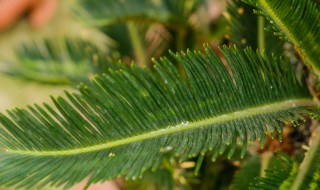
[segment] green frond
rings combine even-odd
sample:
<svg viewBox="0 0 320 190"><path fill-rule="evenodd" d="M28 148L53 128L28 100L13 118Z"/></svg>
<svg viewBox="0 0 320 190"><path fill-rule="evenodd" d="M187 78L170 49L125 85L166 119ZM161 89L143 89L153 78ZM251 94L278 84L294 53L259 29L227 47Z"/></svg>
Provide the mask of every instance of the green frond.
<svg viewBox="0 0 320 190"><path fill-rule="evenodd" d="M89 25L77 17L82 15L77 15L70 9L78 5L77 1L71 0L69 1L63 1L59 3L55 17L47 25L36 31L30 24L28 20L22 20L6 31L2 31L0 38L0 63L0 72L12 74L17 77L44 83L57 84L62 84L86 80L91 71L103 71L96 68L96 63L91 59L97 51L105 55L109 55L110 48L114 45L112 40L101 31L96 28L87 26Z"/></svg>
<svg viewBox="0 0 320 190"><path fill-rule="evenodd" d="M294 181L292 190L307 189L312 190L319 189L320 187L320 134L320 129L318 126L313 133L313 137L310 142L308 151L305 155L304 159L300 165L299 171L295 180Z"/></svg>
<svg viewBox="0 0 320 190"><path fill-rule="evenodd" d="M87 0L80 0L79 3L80 6L75 9L83 18L89 21L89 24L92 24L96 26L103 26L123 22L132 21L137 20L135 21L153 22L155 21L160 22L164 22L169 18L169 13L164 4L163 1L156 1L134 0L129 1L113 0L109 0L107 4L104 0L97 0L93 1Z"/></svg>
<svg viewBox="0 0 320 190"><path fill-rule="evenodd" d="M262 189L267 190L273 190L280 189L282 185L287 185L291 183L292 185L292 181L296 175L297 174L299 165L292 160L289 156L283 153L279 152L276 160L273 160L272 167L266 170L265 171L265 177L256 177L254 182L251 185L249 189L256 190Z"/></svg>
<svg viewBox="0 0 320 190"><path fill-rule="evenodd" d="M208 2L205 0L178 0L174 1L168 0L162 0L167 10L177 19L181 18L186 17L197 11L199 8L200 7L206 4Z"/></svg>
<svg viewBox="0 0 320 190"><path fill-rule="evenodd" d="M309 190L316 190L320 188L320 151L317 158L316 156L311 167L312 170L308 173L307 178L308 181L307 182Z"/></svg>
<svg viewBox="0 0 320 190"><path fill-rule="evenodd" d="M98 59L102 53L94 44L78 39L55 37L52 38L33 41L29 41L25 43L21 43L15 50L17 59L19 63L18 65L9 67L8 69L3 72L22 78L43 83L56 84L68 84L72 82L87 81L89 74L96 73L101 73L105 71L108 64L106 62L102 70ZM107 62L107 59L103 60Z"/></svg>
<svg viewBox="0 0 320 190"><path fill-rule="evenodd" d="M320 111L315 107L305 83L297 81L289 62L281 59L271 58L248 49L244 51L223 47L221 51L228 64L227 67L210 48L206 48L205 53L197 51L172 55L173 59L180 64L185 75L181 75L170 59L163 58L155 62L152 70L138 68L135 64L130 67L123 66L120 70L109 69L105 75L96 77L89 85L80 85L79 90L81 94L67 92L68 101L60 97L53 98L57 111L46 104L30 106L26 109L15 109L8 112L8 116L1 114L0 121L3 126L0 130L0 168L0 185L7 186L17 184L18 187L31 187L49 184L57 186L63 185L67 188L89 176L88 184L123 176L129 179L136 179L149 169L156 170L164 157L177 158L181 161L211 152L213 161L220 154L227 153L231 158L238 143L242 145L242 157L245 153L247 144L258 139L263 147L268 131L272 137L276 130L281 138L283 124L290 122L295 126L304 120L304 116L308 115L317 119Z"/></svg>
<svg viewBox="0 0 320 190"><path fill-rule="evenodd" d="M104 0L97 0L93 1L87 0L79 0L79 6L75 11L84 17L84 19L88 20L90 25L100 26L104 26L112 24L121 23L125 23L131 21L138 21L141 23L155 23L153 22L161 23L167 25L167 24L174 28L179 27L186 25L186 21L185 16L189 16L191 14L201 5L206 2L203 0L177 0L173 1L169 0L149 1L143 0L132 0L128 1L114 0L109 0L107 4Z"/></svg>
<svg viewBox="0 0 320 190"><path fill-rule="evenodd" d="M319 59L320 55L319 51L320 47L320 13L317 6L313 0L244 0L243 1L257 8L256 13L264 16L273 24L274 34L279 36L280 38L285 39L292 43L295 47L298 52L300 53L307 64L311 65L315 73L319 75L320 73L320 68Z"/></svg>

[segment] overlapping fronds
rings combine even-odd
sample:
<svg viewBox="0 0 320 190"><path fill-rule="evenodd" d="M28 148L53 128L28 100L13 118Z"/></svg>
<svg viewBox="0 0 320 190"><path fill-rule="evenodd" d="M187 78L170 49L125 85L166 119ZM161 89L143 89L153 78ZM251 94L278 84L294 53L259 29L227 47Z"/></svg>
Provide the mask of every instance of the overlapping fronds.
<svg viewBox="0 0 320 190"><path fill-rule="evenodd" d="M313 0L281 0L283 1L275 0L242 0L245 2L259 9L256 13L264 16L273 24L274 34L278 36L291 42L302 56L306 63L311 65L314 70L316 74L320 75L320 68L319 59L320 55L319 51L320 47L320 13L317 6Z"/></svg>
<svg viewBox="0 0 320 190"><path fill-rule="evenodd" d="M273 166L265 171L265 177L259 177L255 178L255 180L251 185L249 189L260 189L271 190L280 189L281 185L284 184L292 184L292 178L293 180L298 171L298 167L299 165L290 158L290 157L283 153L279 152L278 154L278 158L273 162Z"/></svg>
<svg viewBox="0 0 320 190"><path fill-rule="evenodd" d="M278 190L299 189L303 189L314 190L319 189L320 185L320 179L319 175L320 169L319 171L320 165L319 158L316 158L312 164L313 165L310 169L310 171L306 178L303 182L300 187L295 186L295 182L297 179L298 174L301 169L299 164L286 155L280 152L280 155L273 167L266 170L266 177L259 177L255 178L255 180L251 185L249 189L256 190L260 189L269 190L273 190L280 189Z"/></svg>
<svg viewBox="0 0 320 190"><path fill-rule="evenodd" d="M225 47L221 51L229 65L225 66L215 53L207 47L204 54L198 51L173 55L174 60L182 66L185 75L181 75L173 64L167 57L155 62L152 70L124 66L119 70L109 70L105 75L96 77L89 86L80 84L79 90L82 94L66 93L68 100L59 97L53 98L57 111L46 104L30 106L26 109L17 109L8 111L8 116L0 114L0 121L3 126L0 130L0 171L0 185L5 186L30 187L51 184L56 186L63 185L69 187L90 175L89 184L121 176L134 180L149 169L157 169L165 155L182 161L211 151L213 161L220 154L227 153L231 158L239 142L242 146L242 155L245 154L247 143L259 139L263 147L267 131L273 136L276 130L281 137L283 123L291 122L295 125L304 120L305 114L318 118L319 110L315 108L307 88L303 81L298 82L288 61L269 57L256 53L249 49L242 51Z"/></svg>
<svg viewBox="0 0 320 190"><path fill-rule="evenodd" d="M320 188L320 145L320 136L315 136L311 146L301 164L283 153L279 152L277 161L273 162L273 166L272 166L265 171L266 175L265 177L257 177L251 185L250 189L256 189L273 190L277 189L282 190L298 190L302 189L315 190ZM316 130L316 135L320 135L320 128Z"/></svg>
<svg viewBox="0 0 320 190"><path fill-rule="evenodd" d="M271 28L270 23L262 21L258 19L259 16L253 13L252 6L246 4L240 0L234 0L227 4L227 12L225 12L225 16L229 22L228 35L227 36L231 43L243 48L249 46L254 49L258 49L259 45L258 43L264 43L259 46L263 46L262 49L270 54L272 53L275 55L283 55L284 49L284 41L279 41L278 37L274 36L272 32L264 31L267 28Z"/></svg>

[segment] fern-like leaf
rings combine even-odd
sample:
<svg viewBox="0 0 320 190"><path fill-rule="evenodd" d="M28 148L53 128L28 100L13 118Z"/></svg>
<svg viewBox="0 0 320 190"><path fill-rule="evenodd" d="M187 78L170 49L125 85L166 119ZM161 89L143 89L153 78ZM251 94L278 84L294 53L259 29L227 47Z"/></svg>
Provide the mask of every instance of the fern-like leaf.
<svg viewBox="0 0 320 190"><path fill-rule="evenodd" d="M313 0L281 0L283 1L275 0L242 0L245 2L259 9L256 13L264 16L273 24L274 34L279 36L282 38L287 40L292 43L305 60L307 64L311 65L315 73L319 75L320 73L320 68L319 59L320 55L319 51L320 47L320 13L317 6Z"/></svg>
<svg viewBox="0 0 320 190"><path fill-rule="evenodd" d="M263 146L267 132L273 133L277 130L281 137L283 123L290 122L294 124L305 119L301 116L308 114L315 117L319 115L319 110L313 106L312 99L304 82L298 83L289 62L258 54L249 49L242 51L225 47L221 51L228 64L227 68L214 52L209 48L203 53L197 51L173 55L174 59L181 65L187 79L180 75L173 63L166 58L154 62L154 70L141 69L134 65L116 70L110 69L105 75L96 77L89 86L83 85L79 87L81 94L67 93L68 101L60 97L53 99L58 112L46 104L29 106L28 110L18 109L8 111L8 116L0 114L0 121L3 126L0 130L0 149L4 150L0 155L0 185L24 187L42 186L49 183L56 186L63 185L67 188L89 176L88 184L122 176L132 179L139 177L148 169L157 169L163 157L167 156L181 160L211 152L213 160L220 154L227 153L230 158L236 149L237 142L243 145L242 156L245 152L247 143L259 139Z"/></svg>
<svg viewBox="0 0 320 190"><path fill-rule="evenodd" d="M109 61L104 57L104 68L98 63L102 53L95 45L85 41L84 40L58 37L57 38L43 39L20 44L16 49L16 56L20 64L3 71L11 75L26 79L43 83L56 84L68 84L72 82L82 82L87 80L89 74L96 73L101 73L105 71Z"/></svg>
<svg viewBox="0 0 320 190"><path fill-rule="evenodd" d="M273 190L280 189L281 185L284 183L292 183L292 181L297 173L298 169L298 164L293 161L290 157L283 153L279 152L277 158L273 164L272 168L265 170L266 176L264 177L256 177L254 182L251 185L249 189L258 190L258 189ZM292 173L292 175L289 174Z"/></svg>

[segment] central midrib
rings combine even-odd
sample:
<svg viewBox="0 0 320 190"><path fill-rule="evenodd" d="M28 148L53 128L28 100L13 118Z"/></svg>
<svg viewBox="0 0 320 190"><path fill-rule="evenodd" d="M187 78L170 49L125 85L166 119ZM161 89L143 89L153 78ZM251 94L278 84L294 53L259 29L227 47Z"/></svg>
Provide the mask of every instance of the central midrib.
<svg viewBox="0 0 320 190"><path fill-rule="evenodd" d="M188 130L193 129L211 124L214 124L236 119L248 117L256 115L284 110L300 106L312 106L315 104L309 99L293 99L288 101L280 102L275 102L271 104L264 105L250 108L230 113L217 116L194 122L187 122L187 121L175 126L170 126L166 128L160 129L135 136L129 137L122 139L116 140L93 146L73 149L52 151L34 151L16 150L12 150L8 149L5 151L14 154L26 155L41 156L65 156L93 152L124 145L158 137L175 133Z"/></svg>

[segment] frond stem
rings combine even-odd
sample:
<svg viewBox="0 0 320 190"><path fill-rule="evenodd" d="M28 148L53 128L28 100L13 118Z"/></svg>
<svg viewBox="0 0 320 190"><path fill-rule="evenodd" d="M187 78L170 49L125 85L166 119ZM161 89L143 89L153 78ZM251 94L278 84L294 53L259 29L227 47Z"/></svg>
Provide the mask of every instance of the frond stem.
<svg viewBox="0 0 320 190"><path fill-rule="evenodd" d="M139 34L137 27L134 22L128 22L127 26L130 38L132 43L132 47L134 51L135 55L135 57L137 64L141 67L146 67L148 62L147 61L147 57L145 52L145 48L144 48L140 37Z"/></svg>
<svg viewBox="0 0 320 190"><path fill-rule="evenodd" d="M314 161L320 146L320 127L318 126L317 126L314 132L314 139L313 137L311 146L304 159L300 166L300 171L299 171L297 176L291 189L292 190L297 190L301 189L301 185L302 185L304 180L307 175L308 171L312 168L310 168L313 162Z"/></svg>
<svg viewBox="0 0 320 190"><path fill-rule="evenodd" d="M265 33L264 29L265 23L265 18L262 16L258 16L258 49L260 53L264 53L263 52L265 48Z"/></svg>

